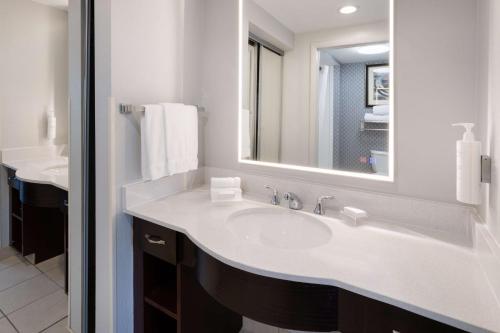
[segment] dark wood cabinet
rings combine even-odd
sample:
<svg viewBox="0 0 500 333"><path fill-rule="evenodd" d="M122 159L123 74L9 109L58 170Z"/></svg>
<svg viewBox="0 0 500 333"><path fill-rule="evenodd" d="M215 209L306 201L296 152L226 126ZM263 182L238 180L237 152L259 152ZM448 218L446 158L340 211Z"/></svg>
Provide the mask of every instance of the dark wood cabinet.
<svg viewBox="0 0 500 333"><path fill-rule="evenodd" d="M7 168L7 179L9 187L10 245L24 256L33 255L35 264L39 263L65 253L67 263L67 252L68 210L67 203L68 195L66 191L50 185L25 182L17 179L15 170ZM67 264L66 266L65 289L68 290L67 275Z"/></svg>
<svg viewBox="0 0 500 333"><path fill-rule="evenodd" d="M20 199L20 190L19 182L15 176L15 171L11 169L7 169L7 173L9 189L9 206L10 234L10 245L19 252L22 253L23 251L23 226L22 205Z"/></svg>
<svg viewBox="0 0 500 333"><path fill-rule="evenodd" d="M463 331L382 302L331 286L315 285L276 279L254 274L231 267L212 257L198 248L182 234L134 217L134 267L135 333L175 332L180 333L236 333L240 331L242 315L271 325L290 329L320 332L338 331L344 333L463 333Z"/></svg>
<svg viewBox="0 0 500 333"><path fill-rule="evenodd" d="M192 266L196 247L184 235L142 220L134 219L134 329L136 333L224 333L238 333L242 325L242 317L224 307L208 295L198 283Z"/></svg>
<svg viewBox="0 0 500 333"><path fill-rule="evenodd" d="M339 292L339 325L338 330L343 333L463 333L466 332L458 329L413 313L388 304L365 297L340 289Z"/></svg>

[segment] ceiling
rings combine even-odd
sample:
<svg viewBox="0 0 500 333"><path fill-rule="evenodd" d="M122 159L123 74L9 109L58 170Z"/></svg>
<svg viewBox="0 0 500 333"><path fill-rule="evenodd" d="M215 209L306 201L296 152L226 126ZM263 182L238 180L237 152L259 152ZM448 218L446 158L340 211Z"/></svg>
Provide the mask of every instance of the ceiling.
<svg viewBox="0 0 500 333"><path fill-rule="evenodd" d="M380 54L369 55L365 54L360 54L358 51L358 47L350 47L348 48L325 48L320 50L320 53L324 51L330 54L335 60L341 64L358 63L381 62L389 63L389 52Z"/></svg>
<svg viewBox="0 0 500 333"><path fill-rule="evenodd" d="M31 0L34 2L54 7L61 9L67 10L69 0Z"/></svg>
<svg viewBox="0 0 500 333"><path fill-rule="evenodd" d="M347 26L358 25L387 19L389 15L389 0L252 0L258 5L295 33L302 33ZM339 14L338 9L346 5L354 5L360 7L356 13L349 15Z"/></svg>

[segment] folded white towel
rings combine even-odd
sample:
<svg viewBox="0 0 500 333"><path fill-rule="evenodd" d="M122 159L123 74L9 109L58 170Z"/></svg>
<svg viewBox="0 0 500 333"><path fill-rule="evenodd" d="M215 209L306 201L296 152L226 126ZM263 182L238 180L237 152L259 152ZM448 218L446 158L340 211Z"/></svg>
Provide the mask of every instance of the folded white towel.
<svg viewBox="0 0 500 333"><path fill-rule="evenodd" d="M145 109L145 112L141 119L141 166L143 178L146 180L154 180L162 177L168 175L167 161L166 156L165 128L163 107L160 105L144 105Z"/></svg>
<svg viewBox="0 0 500 333"><path fill-rule="evenodd" d="M378 106L374 106L373 109L372 113L375 115L388 115L390 111L390 106L388 105L376 105Z"/></svg>
<svg viewBox="0 0 500 333"><path fill-rule="evenodd" d="M197 108L194 106L187 106L182 104L164 103L165 104L145 105L145 113L141 120L141 167L144 180L155 180L167 176L192 170L197 169L198 165L198 123Z"/></svg>
<svg viewBox="0 0 500 333"><path fill-rule="evenodd" d="M226 177L222 178L212 177L211 179L211 183L210 185L211 189L234 188L241 188L241 181L240 177Z"/></svg>
<svg viewBox="0 0 500 333"><path fill-rule="evenodd" d="M389 115L377 115L370 113L365 113L365 114L364 118L365 122L379 123L388 123L389 121Z"/></svg>
<svg viewBox="0 0 500 333"><path fill-rule="evenodd" d="M172 103L161 103L164 110L164 120L166 148L166 154L168 170L169 175L187 172L198 168L198 121L197 108L194 106Z"/></svg>

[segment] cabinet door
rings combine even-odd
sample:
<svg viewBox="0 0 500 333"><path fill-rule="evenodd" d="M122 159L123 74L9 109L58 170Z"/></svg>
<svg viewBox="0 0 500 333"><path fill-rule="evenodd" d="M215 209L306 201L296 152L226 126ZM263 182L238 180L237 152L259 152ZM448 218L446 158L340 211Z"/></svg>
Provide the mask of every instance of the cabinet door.
<svg viewBox="0 0 500 333"><path fill-rule="evenodd" d="M338 331L344 333L363 333L364 331L365 312L364 309L365 304L363 298L354 294L341 289L339 289L338 302Z"/></svg>
<svg viewBox="0 0 500 333"><path fill-rule="evenodd" d="M395 318L399 319L399 326L396 332L405 333L466 333L465 331L452 327L425 317L420 316L410 312L399 309L395 309L398 313Z"/></svg>
<svg viewBox="0 0 500 333"><path fill-rule="evenodd" d="M370 299L365 298L364 303L364 333L392 333L397 331L398 323L399 319L395 314L392 307L380 302Z"/></svg>
<svg viewBox="0 0 500 333"><path fill-rule="evenodd" d="M418 315L391 305L361 296L344 290L339 290L339 327L338 331L342 333L466 333L463 331L441 323Z"/></svg>

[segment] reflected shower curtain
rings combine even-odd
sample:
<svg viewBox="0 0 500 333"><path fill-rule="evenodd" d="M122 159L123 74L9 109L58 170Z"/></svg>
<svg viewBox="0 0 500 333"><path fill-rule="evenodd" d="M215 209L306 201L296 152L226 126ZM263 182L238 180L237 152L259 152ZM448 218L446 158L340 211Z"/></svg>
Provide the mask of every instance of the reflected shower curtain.
<svg viewBox="0 0 500 333"><path fill-rule="evenodd" d="M333 165L333 133L334 91L334 69L330 66L321 66L319 70L318 83L318 134L318 168L332 169Z"/></svg>

